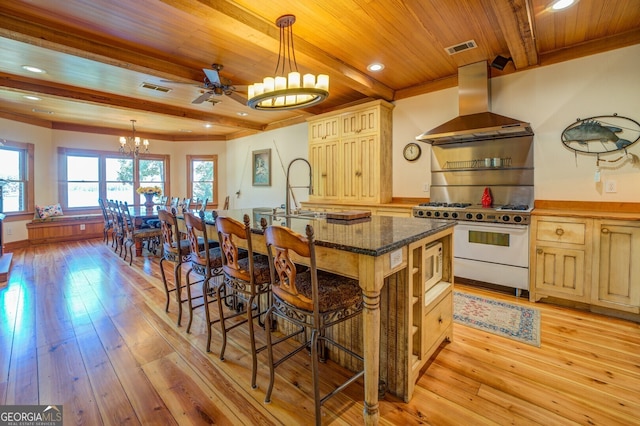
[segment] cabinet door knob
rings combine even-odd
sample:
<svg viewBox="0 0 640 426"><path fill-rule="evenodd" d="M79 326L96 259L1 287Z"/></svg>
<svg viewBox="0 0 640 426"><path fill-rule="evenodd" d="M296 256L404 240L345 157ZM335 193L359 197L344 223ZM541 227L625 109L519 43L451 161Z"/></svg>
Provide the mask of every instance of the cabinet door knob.
<svg viewBox="0 0 640 426"><path fill-rule="evenodd" d="M442 316L441 315L438 319L438 321L441 325L443 322Z"/></svg>
<svg viewBox="0 0 640 426"><path fill-rule="evenodd" d="M608 234L610 232L608 228L602 228L601 231L601 233L606 234Z"/></svg>
<svg viewBox="0 0 640 426"><path fill-rule="evenodd" d="M537 254L543 254L543 250L542 248L538 248L536 251Z"/></svg>
<svg viewBox="0 0 640 426"><path fill-rule="evenodd" d="M555 232L558 236L562 236L564 234L564 230L561 228L557 228Z"/></svg>

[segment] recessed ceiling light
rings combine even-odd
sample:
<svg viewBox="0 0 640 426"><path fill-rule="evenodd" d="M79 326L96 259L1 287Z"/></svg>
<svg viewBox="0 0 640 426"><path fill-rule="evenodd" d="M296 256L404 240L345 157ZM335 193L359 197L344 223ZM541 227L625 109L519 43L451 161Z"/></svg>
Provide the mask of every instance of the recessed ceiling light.
<svg viewBox="0 0 640 426"><path fill-rule="evenodd" d="M24 95L23 97L26 99L36 101L38 101L42 99L36 96L30 95Z"/></svg>
<svg viewBox="0 0 640 426"><path fill-rule="evenodd" d="M37 73L46 73L46 70L33 66L27 65L23 65L22 68L23 69L30 72Z"/></svg>
<svg viewBox="0 0 640 426"><path fill-rule="evenodd" d="M213 126L212 124L208 123L203 127L208 128L212 128Z"/></svg>
<svg viewBox="0 0 640 426"><path fill-rule="evenodd" d="M367 69L370 71L375 72L382 71L380 70L384 69L384 65L380 63L373 63L369 65L368 64Z"/></svg>
<svg viewBox="0 0 640 426"><path fill-rule="evenodd" d="M54 112L52 111L46 110L35 108L33 108L32 111L38 113L50 114L54 114Z"/></svg>
<svg viewBox="0 0 640 426"><path fill-rule="evenodd" d="M246 112L237 112L237 115L241 116L245 117L243 116L248 116L248 113Z"/></svg>
<svg viewBox="0 0 640 426"><path fill-rule="evenodd" d="M191 133L192 131L193 130L185 129L179 129L179 132Z"/></svg>
<svg viewBox="0 0 640 426"><path fill-rule="evenodd" d="M561 10L566 8L574 4L575 0L557 0L551 6L553 10Z"/></svg>

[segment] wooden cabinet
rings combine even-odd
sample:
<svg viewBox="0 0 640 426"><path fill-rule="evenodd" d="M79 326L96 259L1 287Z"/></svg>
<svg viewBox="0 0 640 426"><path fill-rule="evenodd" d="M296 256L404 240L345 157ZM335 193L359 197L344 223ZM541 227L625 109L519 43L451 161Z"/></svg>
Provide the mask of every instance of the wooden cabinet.
<svg viewBox="0 0 640 426"><path fill-rule="evenodd" d="M547 218L533 216L531 227L531 233L534 242L531 251L531 266L531 280L533 284L536 301L544 297L551 296L582 302L588 302L590 286L590 274L588 261L591 257L591 219L557 218Z"/></svg>
<svg viewBox="0 0 640 426"><path fill-rule="evenodd" d="M606 308L602 313L621 312L640 314L640 261L640 221L631 221L593 217L534 216L531 225L532 244L531 249L531 278L532 286L531 299L537 301L548 296L588 304L594 312Z"/></svg>
<svg viewBox="0 0 640 426"><path fill-rule="evenodd" d="M334 200L338 198L338 184L339 180L338 171L338 141L335 139L332 140L319 142L309 144L309 160L312 165L312 176L314 196L328 200Z"/></svg>
<svg viewBox="0 0 640 426"><path fill-rule="evenodd" d="M372 135L343 140L341 142L342 165L340 177L341 185L340 199L373 202L377 201L380 193L380 183L377 177L381 171L379 167L377 167L380 163L379 157L380 153L378 147L378 135Z"/></svg>
<svg viewBox="0 0 640 426"><path fill-rule="evenodd" d="M338 117L334 116L311 121L309 123L309 142L319 142L336 139L339 137L339 122Z"/></svg>
<svg viewBox="0 0 640 426"><path fill-rule="evenodd" d="M309 121L309 155L314 181L314 193L310 197L310 201L333 201L337 199L348 202L361 203L367 202L384 203L391 201L392 189L392 104L379 100L338 111L320 115Z"/></svg>
<svg viewBox="0 0 640 426"><path fill-rule="evenodd" d="M640 223L606 220L596 220L594 224L594 247L592 304L609 308L635 313L640 313Z"/></svg>
<svg viewBox="0 0 640 426"><path fill-rule="evenodd" d="M379 128L378 113L378 108L367 108L367 109L351 112L347 112L341 115L341 125L342 131L341 136L346 137L359 135L363 135L369 133L377 133Z"/></svg>
<svg viewBox="0 0 640 426"><path fill-rule="evenodd" d="M406 384L407 388L404 393L406 403L411 396L421 370L443 341L451 341L453 337L453 301L452 266L449 262L452 258L451 243L448 239L441 240L443 251L442 277L441 281L427 288L428 259L426 257L427 249L434 243L417 243L409 246L408 263L408 290L407 294L408 328L407 356L409 379Z"/></svg>

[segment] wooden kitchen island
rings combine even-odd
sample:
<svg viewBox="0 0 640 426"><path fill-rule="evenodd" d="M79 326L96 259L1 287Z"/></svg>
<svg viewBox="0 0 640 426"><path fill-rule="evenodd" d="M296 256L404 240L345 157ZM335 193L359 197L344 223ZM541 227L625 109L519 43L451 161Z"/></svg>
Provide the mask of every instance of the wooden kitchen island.
<svg viewBox="0 0 640 426"><path fill-rule="evenodd" d="M374 216L363 221L335 223L323 218L294 216L285 218L257 209L218 211L219 216L229 216L241 221L245 213L251 218L253 250L264 252L266 248L260 222L263 217L269 225L286 226L304 235L304 227L310 223L315 230L317 266L321 269L358 279L364 298L363 316L333 332L342 342L364 355L364 424L377 424L379 417L379 392L384 389L408 401L412 397L413 387L421 369L443 341L452 339L453 281L452 254L453 222L386 216ZM437 243L442 243L441 259L442 280L427 290L424 284L433 273L431 264L425 257L426 249ZM349 367L354 360L336 358L333 360ZM209 215L209 237L217 235Z"/></svg>

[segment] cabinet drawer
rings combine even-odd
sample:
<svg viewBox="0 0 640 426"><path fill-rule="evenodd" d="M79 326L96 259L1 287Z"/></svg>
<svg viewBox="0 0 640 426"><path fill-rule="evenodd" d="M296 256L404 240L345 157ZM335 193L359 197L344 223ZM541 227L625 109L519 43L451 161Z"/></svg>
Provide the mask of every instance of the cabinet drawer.
<svg viewBox="0 0 640 426"><path fill-rule="evenodd" d="M554 221L540 220L537 223L537 229L536 240L541 241L558 242L584 245L585 243L586 224L584 223Z"/></svg>
<svg viewBox="0 0 640 426"><path fill-rule="evenodd" d="M452 294L450 291L435 307L426 313L423 322L423 345L422 349L424 355L431 349L433 345L441 339L442 335L448 328L451 324L452 320Z"/></svg>

